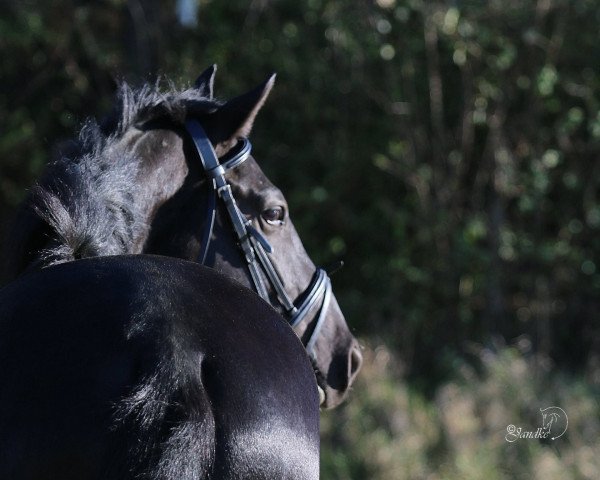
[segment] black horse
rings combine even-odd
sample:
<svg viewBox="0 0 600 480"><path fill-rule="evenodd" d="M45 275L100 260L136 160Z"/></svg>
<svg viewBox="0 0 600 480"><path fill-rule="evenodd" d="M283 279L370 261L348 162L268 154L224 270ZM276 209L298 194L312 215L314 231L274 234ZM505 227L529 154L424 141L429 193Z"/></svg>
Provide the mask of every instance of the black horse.
<svg viewBox="0 0 600 480"><path fill-rule="evenodd" d="M360 367L362 360L358 343L351 334L331 290L329 279L323 270L316 268L306 253L289 217L287 204L280 190L271 184L249 153L248 134L274 83L274 76L252 91L226 102L213 99L214 66L200 76L193 89L163 93L156 87L147 86L135 92L123 84L114 113L101 124L90 121L83 127L78 140L64 144L59 159L47 168L37 186L23 205L6 254L8 279L13 279L23 272L88 257L147 253L164 255L203 263L255 290L288 319L307 347L316 369L322 408L334 407L344 399Z"/></svg>
<svg viewBox="0 0 600 480"><path fill-rule="evenodd" d="M57 265L21 277L0 291L0 478L13 480L220 479L316 479L319 475L319 400L313 371L301 342L277 312L247 288L206 267L178 259L145 255L96 257Z"/></svg>
<svg viewBox="0 0 600 480"><path fill-rule="evenodd" d="M318 403L329 408L343 400L361 364L360 352L333 297L328 276L310 262L289 219L285 200L249 155L248 132L274 81L224 104L212 98L214 67L200 76L195 89L163 94L150 86L134 92L124 85L114 115L99 125L89 121L77 141L64 146L62 157L49 167L24 206L12 236L13 248L7 251L9 277L23 276L0 292L0 406L0 478L318 478ZM298 339L269 306L238 285L199 265L170 258L134 254L156 253L204 263L255 290L289 320L306 347L315 366L321 399L317 400L314 374Z"/></svg>

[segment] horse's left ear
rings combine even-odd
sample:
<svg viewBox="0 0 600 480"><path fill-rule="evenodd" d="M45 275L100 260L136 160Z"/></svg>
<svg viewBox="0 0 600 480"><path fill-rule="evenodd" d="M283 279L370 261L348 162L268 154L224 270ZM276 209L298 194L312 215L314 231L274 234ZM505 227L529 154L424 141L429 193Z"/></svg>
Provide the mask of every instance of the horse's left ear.
<svg viewBox="0 0 600 480"><path fill-rule="evenodd" d="M217 69L217 65L213 64L201 73L196 80L194 85L196 89L198 89L205 98L212 99L213 97L213 91L215 75Z"/></svg>
<svg viewBox="0 0 600 480"><path fill-rule="evenodd" d="M218 154L224 153L236 143L238 138L248 136L252 128L253 123L256 116L266 100L274 84L276 75L272 74L267 80L254 89L246 93L227 102L211 115L211 134L209 134L215 144Z"/></svg>

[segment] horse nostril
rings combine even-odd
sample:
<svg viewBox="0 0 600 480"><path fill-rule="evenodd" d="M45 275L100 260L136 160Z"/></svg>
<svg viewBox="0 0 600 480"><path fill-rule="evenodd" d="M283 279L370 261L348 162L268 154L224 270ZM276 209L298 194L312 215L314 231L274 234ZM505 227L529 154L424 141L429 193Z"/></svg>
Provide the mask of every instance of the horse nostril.
<svg viewBox="0 0 600 480"><path fill-rule="evenodd" d="M350 383L352 381L362 366L363 358L362 354L360 350L360 346L356 342L351 349L349 364L350 362L349 369Z"/></svg>

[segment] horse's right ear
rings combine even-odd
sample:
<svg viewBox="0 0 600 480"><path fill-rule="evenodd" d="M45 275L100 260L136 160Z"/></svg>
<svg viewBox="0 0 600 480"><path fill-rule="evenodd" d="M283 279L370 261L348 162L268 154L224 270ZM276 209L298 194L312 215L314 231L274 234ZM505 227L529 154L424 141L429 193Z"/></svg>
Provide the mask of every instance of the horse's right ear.
<svg viewBox="0 0 600 480"><path fill-rule="evenodd" d="M213 99L213 94L214 80L217 68L217 64L213 64L200 74L200 75L196 80L194 85L196 89L200 91L201 95L209 99Z"/></svg>

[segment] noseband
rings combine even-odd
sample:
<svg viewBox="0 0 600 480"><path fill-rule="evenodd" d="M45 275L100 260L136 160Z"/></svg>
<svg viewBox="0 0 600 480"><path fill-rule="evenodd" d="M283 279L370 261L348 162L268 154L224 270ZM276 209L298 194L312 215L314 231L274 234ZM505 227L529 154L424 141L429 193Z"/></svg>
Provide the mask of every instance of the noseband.
<svg viewBox="0 0 600 480"><path fill-rule="evenodd" d="M284 288L284 284L269 256L274 250L266 238L251 225L238 208L230 186L225 177L227 172L243 163L250 155L251 145L248 139L242 138L228 159L220 163L209 139L200 123L194 119L187 119L185 126L193 141L205 173L211 181L212 188L209 195L206 219L198 263L205 265L213 231L218 199L222 200L232 224L233 230L249 270L251 279L258 294L266 301L270 303L269 295L261 273L261 269L271 285L279 303L284 309L290 325L294 328L303 321L314 306L320 301L321 303L312 331L306 345L306 350L311 357L316 358L315 344L325 319L331 298L332 287L329 277L324 269L317 268L307 289L294 301L289 296Z"/></svg>

